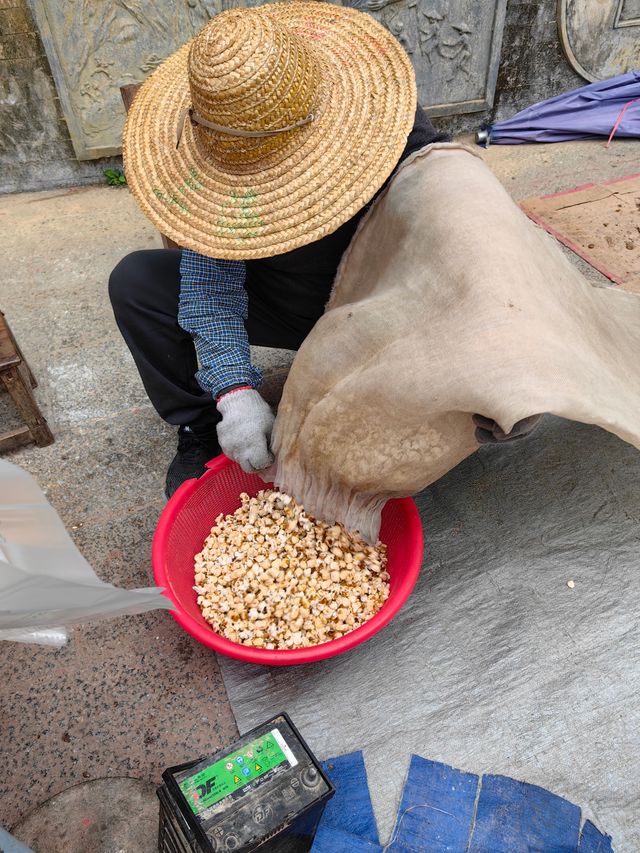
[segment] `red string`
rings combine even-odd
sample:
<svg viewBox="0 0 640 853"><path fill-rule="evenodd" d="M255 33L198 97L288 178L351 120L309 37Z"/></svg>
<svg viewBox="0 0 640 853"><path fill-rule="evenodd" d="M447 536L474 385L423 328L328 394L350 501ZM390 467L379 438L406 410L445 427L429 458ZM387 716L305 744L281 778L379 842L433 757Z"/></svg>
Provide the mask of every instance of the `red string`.
<svg viewBox="0 0 640 853"><path fill-rule="evenodd" d="M626 112L629 106L635 102L640 101L640 97L631 100L624 105L609 136L607 143L605 147L609 148L612 140L619 127Z"/></svg>
<svg viewBox="0 0 640 853"><path fill-rule="evenodd" d="M231 389L230 391L226 391L216 398L216 403L228 396L235 393L240 392L238 391L254 390L253 386L246 385Z"/></svg>

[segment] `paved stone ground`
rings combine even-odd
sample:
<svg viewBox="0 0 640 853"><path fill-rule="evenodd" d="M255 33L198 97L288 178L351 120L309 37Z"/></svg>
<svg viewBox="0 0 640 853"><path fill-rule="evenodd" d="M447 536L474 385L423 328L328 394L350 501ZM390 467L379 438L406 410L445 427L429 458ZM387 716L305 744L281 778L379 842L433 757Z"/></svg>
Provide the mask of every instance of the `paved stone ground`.
<svg viewBox="0 0 640 853"><path fill-rule="evenodd" d="M149 405L131 359L115 325L105 289L109 271L126 251L160 245L158 235L140 214L126 190L104 187L10 196L0 199L3 282L0 302L40 383L36 393L57 439L49 449L26 448L8 457L35 476L88 560L103 579L125 586L150 585L150 546L155 523L163 505L162 490L165 470L175 448L175 431L162 423ZM5 643L0 654L0 823L10 827L41 801L76 783L108 776L132 776L157 782L163 768L223 744L234 736L235 726L214 656L187 636L165 612L75 627L69 646L59 650ZM542 146L492 147L484 155L515 198L557 191L588 182L636 172L640 143L620 141L607 150L598 142ZM276 366L288 363L287 353L258 352L263 363ZM0 425L14 423L5 398L0 396ZM603 283L601 275L571 255L593 283Z"/></svg>
<svg viewBox="0 0 640 853"><path fill-rule="evenodd" d="M175 430L161 422L148 402L133 363L114 322L106 290L109 272L122 255L133 249L160 246L160 239L124 190L99 187L0 198L4 279L1 304L40 384L35 392L56 437L50 448L26 448L7 457L34 475L84 554L101 578L122 586L151 586L150 549L155 523L164 504L163 489L166 467L175 450ZM236 730L213 653L196 643L164 612L74 627L70 644L60 650L4 643L0 649L0 824L11 826L36 804L71 785L96 778L128 775L157 781L164 768L220 746L234 737ZM0 396L0 425L18 424L5 394ZM287 353L257 353L263 364L287 363Z"/></svg>

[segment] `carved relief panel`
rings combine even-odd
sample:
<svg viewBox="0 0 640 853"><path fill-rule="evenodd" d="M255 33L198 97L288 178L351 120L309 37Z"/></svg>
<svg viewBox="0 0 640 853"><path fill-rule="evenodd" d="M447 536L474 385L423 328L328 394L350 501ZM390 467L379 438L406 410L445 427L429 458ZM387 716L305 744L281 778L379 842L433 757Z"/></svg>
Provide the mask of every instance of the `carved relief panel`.
<svg viewBox="0 0 640 853"><path fill-rule="evenodd" d="M124 113L118 87L140 81L168 55L201 28L210 16L225 8L259 4L260 0L178 0L147 3L142 0L30 0L47 52L77 157L82 160L119 153ZM492 105L497 75L507 0L484 0L483 4L468 0L342 0L347 4L373 15L399 39L413 60L418 82L419 99L431 115L449 115L483 110Z"/></svg>
<svg viewBox="0 0 640 853"><path fill-rule="evenodd" d="M482 110L492 105L499 61L506 4L506 0L478 3L467 0L351 0L349 4L370 12L398 38L412 58L418 83L419 100L431 115L448 115Z"/></svg>
<svg viewBox="0 0 640 853"><path fill-rule="evenodd" d="M567 58L574 69L586 79L592 81L608 78L640 67L640 0L559 0L558 15L561 41Z"/></svg>
<svg viewBox="0 0 640 853"><path fill-rule="evenodd" d="M119 86L139 82L167 56L200 29L213 14L220 10L220 0L175 0L149 3L142 0L30 0L49 60L76 155L80 159L88 159L120 153L121 147L121 133L125 114L119 91Z"/></svg>
<svg viewBox="0 0 640 853"><path fill-rule="evenodd" d="M470 0L342 0L341 5L348 5L371 14L399 39L411 57L416 71L419 101L431 115L452 115L483 110L492 106L499 64L507 0L485 0L481 3ZM221 0L224 8L259 4L263 0Z"/></svg>

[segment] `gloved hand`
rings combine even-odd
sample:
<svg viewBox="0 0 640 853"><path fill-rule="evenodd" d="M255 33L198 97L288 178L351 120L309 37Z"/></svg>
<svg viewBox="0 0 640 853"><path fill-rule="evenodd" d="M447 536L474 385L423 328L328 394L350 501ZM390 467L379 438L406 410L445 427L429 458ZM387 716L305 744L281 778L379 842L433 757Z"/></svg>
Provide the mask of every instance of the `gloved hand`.
<svg viewBox="0 0 640 853"><path fill-rule="evenodd" d="M529 434L537 427L544 416L541 414L534 415L523 419L515 424L509 433L505 433L493 419L487 418L477 414L473 416L473 421L476 427L475 433L475 437L479 444L494 443L502 443L521 438Z"/></svg>
<svg viewBox="0 0 640 853"><path fill-rule="evenodd" d="M222 395L217 402L217 408L223 418L217 427L218 441L223 452L231 459L237 462L246 473L255 473L261 471L271 465L275 461L270 449L270 442L273 425L275 419L271 409L256 390L248 388L232 391Z"/></svg>

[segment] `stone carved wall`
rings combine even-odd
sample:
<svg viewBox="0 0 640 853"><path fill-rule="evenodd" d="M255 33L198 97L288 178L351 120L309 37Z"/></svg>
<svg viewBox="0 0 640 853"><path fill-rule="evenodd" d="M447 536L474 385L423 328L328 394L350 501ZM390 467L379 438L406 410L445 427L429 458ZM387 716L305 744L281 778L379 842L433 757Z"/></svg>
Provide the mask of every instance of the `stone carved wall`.
<svg viewBox="0 0 640 853"><path fill-rule="evenodd" d="M77 157L84 160L118 153L124 113L119 99L119 86L140 81L172 51L192 35L219 9L258 4L258 0L176 0L172 3L147 3L137 0L32 0ZM485 110L493 104L507 0L486 0L481 4L468 0L342 0L346 4L371 14L399 39L413 60L418 82L420 101L432 115L451 115Z"/></svg>
<svg viewBox="0 0 640 853"><path fill-rule="evenodd" d="M419 99L431 116L445 116L481 111L492 107L499 63L507 0L484 0L480 3L469 0L342 0L341 5L348 5L373 15L400 41L411 57L416 71ZM264 0L222 0L223 8L258 5Z"/></svg>
<svg viewBox="0 0 640 853"><path fill-rule="evenodd" d="M572 67L585 79L592 81L609 78L640 66L640 0L600 0L596 3L591 0L559 0L559 31L565 54Z"/></svg>
<svg viewBox="0 0 640 853"><path fill-rule="evenodd" d="M640 0L618 0L614 23L615 28L630 26L636 26L640 25Z"/></svg>
<svg viewBox="0 0 640 853"><path fill-rule="evenodd" d="M119 86L141 81L168 55L201 28L211 16L221 9L219 0L174 0L170 3L157 2L149 3L144 0L32 0L32 6L49 59L76 155L80 159L108 156L120 152L124 111L119 92Z"/></svg>
<svg viewBox="0 0 640 853"><path fill-rule="evenodd" d="M481 4L466 0L345 0L345 5L350 5L373 14L403 45L412 58L418 82L419 99L431 115L452 115L483 110L492 105L499 61L506 5L506 0L490 0Z"/></svg>
<svg viewBox="0 0 640 853"><path fill-rule="evenodd" d="M6 0L11 8L4 8L0 0L0 192L49 189L102 182L104 167L121 165L116 158L79 161L75 155L54 86L39 31L26 8L27 0ZM434 118L437 128L455 133L475 131L481 124L509 117L517 111L538 101L582 85L584 81L573 69L565 57L558 34L558 0L508 0L498 78L494 106L481 111ZM639 0L622 0L622 20L632 20ZM116 97L118 115L122 108Z"/></svg>

